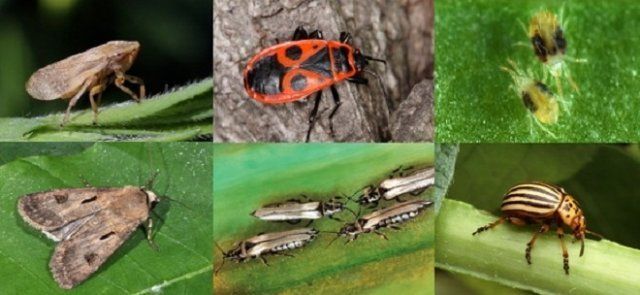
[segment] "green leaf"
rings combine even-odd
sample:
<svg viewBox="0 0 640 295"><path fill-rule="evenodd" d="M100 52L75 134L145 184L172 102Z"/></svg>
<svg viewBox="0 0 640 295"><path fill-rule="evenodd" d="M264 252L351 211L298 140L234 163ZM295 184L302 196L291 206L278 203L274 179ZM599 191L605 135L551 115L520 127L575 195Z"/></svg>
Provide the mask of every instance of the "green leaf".
<svg viewBox="0 0 640 295"><path fill-rule="evenodd" d="M303 194L312 199L325 200L337 195L345 194L350 195L367 185L377 183L388 176L390 172L399 167L434 165L433 144L344 144L336 145L314 144L252 144L248 145L217 145L214 154L215 169L214 174L214 240L227 251L237 242L263 232L286 230L297 226L284 223L270 223L255 219L250 213L266 204L296 198ZM241 293L272 294L286 291L291 294L314 293L347 293L388 294L393 291L428 294L433 292L433 234L434 214L433 209L429 209L416 220L403 225L400 231L384 231L390 240L386 241L373 234L366 234L345 246L343 238L327 246L336 235L332 233L321 234L317 240L302 249L290 252L296 257L268 256L270 267L265 267L258 259L239 264L227 262L214 279L215 294L232 292ZM322 219L313 222L312 226L322 231L338 231L344 223ZM351 223L354 217L346 211L336 217ZM214 262L217 268L221 263L221 253L216 250ZM359 206L349 202L350 209L357 211ZM421 196L431 195L433 190L429 189ZM303 220L297 227L306 225Z"/></svg>
<svg viewBox="0 0 640 295"><path fill-rule="evenodd" d="M462 145L455 169L456 173L446 198L467 202L448 201L440 213L436 230L438 234L436 265L441 268L513 287L545 293L562 293L575 292L583 294L599 293L624 294L628 290L639 287L637 271L630 270L640 259L640 229L630 225L637 224L637 217L640 213L639 194L635 189L640 173L640 161L634 156L635 146L587 145L560 145L487 144L481 145ZM526 244L531 238L536 226L522 227L506 224L475 237L470 234L477 228L497 219L500 214L499 207L504 193L514 184L532 180L540 180L562 186L579 201L587 222L588 228L605 236L605 241L588 240L585 246L585 256L578 258L579 244L571 244L566 236L569 247L571 274L566 277L562 272L561 250L556 234L549 233L539 237L532 255L533 265L529 267L523 257ZM492 216L475 208L492 211Z"/></svg>
<svg viewBox="0 0 640 295"><path fill-rule="evenodd" d="M460 0L438 2L436 6L436 33L437 87L436 114L438 118L437 132L438 140L444 142L625 142L640 140L640 106L637 61L637 49L640 45L640 39L633 38L640 24L640 5L634 0L609 1L583 0L562 1L544 0L511 1L507 0ZM559 14L563 6L565 19L569 22L564 30L567 41L567 55L575 58L586 59L587 63L570 63L566 64L580 89L579 93L572 91L565 80L563 100L570 102L571 108L561 108L558 124L547 128L556 136L550 135L533 122L518 93L511 89L512 82L508 74L499 68L508 64L506 59L512 59L523 69L531 68L540 80L543 70L531 47L517 46L517 42L530 44L527 35L520 23L528 24L533 14L545 8ZM544 81L557 94L556 84L548 79Z"/></svg>
<svg viewBox="0 0 640 295"><path fill-rule="evenodd" d="M22 158L0 166L0 233L4 238L0 243L0 277L11 278L11 283L0 285L0 294L64 294L54 281L48 267L49 260L55 244L23 221L17 212L17 200L25 194L59 188L84 187L83 179L96 187L119 187L127 185L144 186L157 170L159 172L152 188L158 195L170 197L161 200L152 213L155 231L154 240L160 251L155 251L146 243L143 230L137 230L107 261L98 271L74 289L80 294L150 293L156 290L178 290L182 292L194 290L210 294L212 269L211 258L212 166L210 145L197 143L169 143L161 145L136 143L97 144L79 153L66 156L37 156ZM4 155L7 151L3 145L0 153Z"/></svg>
<svg viewBox="0 0 640 295"><path fill-rule="evenodd" d="M527 265L524 256L526 245L532 235L532 230L506 225L500 226L476 236L471 236L476 228L494 221L496 217L476 209L471 205L456 200L445 200L436 224L438 235L436 242L436 267L542 294L635 294L638 289L638 280L637 263L640 259L640 250L631 248L606 240L599 241L585 240L585 255L579 258L580 244L567 241L570 257L570 275L565 275L562 266L562 256L558 238L552 234L540 236L536 242L532 255L532 265Z"/></svg>
<svg viewBox="0 0 640 295"><path fill-rule="evenodd" d="M78 111L71 113L70 122L63 127L59 127L65 113L54 114L46 116L33 118L0 118L0 141L105 141L109 140L150 141L171 141L195 139L199 136L211 135L213 131L212 122L212 80L210 78L143 100L139 103L129 101L99 108L98 126L93 124L93 114L91 109Z"/></svg>

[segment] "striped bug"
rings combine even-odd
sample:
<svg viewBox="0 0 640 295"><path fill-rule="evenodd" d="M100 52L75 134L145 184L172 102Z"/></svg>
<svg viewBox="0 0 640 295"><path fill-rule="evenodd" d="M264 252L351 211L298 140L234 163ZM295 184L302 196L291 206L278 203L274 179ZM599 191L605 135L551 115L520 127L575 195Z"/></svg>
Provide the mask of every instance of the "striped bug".
<svg viewBox="0 0 640 295"><path fill-rule="evenodd" d="M375 207L381 199L390 200L395 199L400 202L401 202L400 196L408 193L415 196L420 194L429 187L434 184L435 169L432 167L427 167L429 168L418 169L407 175L403 175L412 168L405 169L399 168L393 171L390 178L386 179L380 183L377 187L370 185L364 188L358 200L358 204L365 205L369 204L373 207Z"/></svg>
<svg viewBox="0 0 640 295"><path fill-rule="evenodd" d="M225 260L234 260L237 262L243 262L252 259L260 258L264 264L268 266L267 259L263 256L270 255L282 255L292 257L294 256L284 252L291 250L304 247L315 239L320 232L313 228L301 228L286 231L267 233L262 233L242 241L234 248L228 251L224 251L216 242L216 246L223 254L223 260L221 264L215 271L216 275L224 265Z"/></svg>
<svg viewBox="0 0 640 295"><path fill-rule="evenodd" d="M303 202L299 200L293 199L283 202L275 203L267 205L251 213L251 215L262 220L269 221L285 221L294 225L304 219L308 219L310 224L313 220L327 217L334 220L341 221L341 220L333 216L333 215L346 210L353 212L351 209L347 208L343 202L339 201L343 197L337 196L327 201L311 201ZM304 194L303 198L307 198Z"/></svg>
<svg viewBox="0 0 640 295"><path fill-rule="evenodd" d="M538 235L546 233L554 222L557 226L557 234L561 243L565 274L569 275L569 261L568 252L563 240L564 234L563 224L568 226L573 230L574 241L580 240L581 244L580 257L584 252L584 238L586 233L601 237L600 235L587 230L585 217L577 201L561 187L540 182L531 182L517 185L511 188L505 195L502 202L501 209L503 216L497 220L476 230L472 235L475 235L492 228L506 221L512 224L520 226L534 223L541 224L541 227L527 244L525 255L528 264L531 264L531 252Z"/></svg>
<svg viewBox="0 0 640 295"><path fill-rule="evenodd" d="M344 236L348 238L347 243L357 239L360 234L373 232L385 239L389 240L379 229L387 227L397 230L399 230L398 224L403 223L417 216L425 209L434 203L430 201L417 199L398 203L390 207L372 212L358 219L353 223L345 224L337 234L338 235L331 243L340 236Z"/></svg>

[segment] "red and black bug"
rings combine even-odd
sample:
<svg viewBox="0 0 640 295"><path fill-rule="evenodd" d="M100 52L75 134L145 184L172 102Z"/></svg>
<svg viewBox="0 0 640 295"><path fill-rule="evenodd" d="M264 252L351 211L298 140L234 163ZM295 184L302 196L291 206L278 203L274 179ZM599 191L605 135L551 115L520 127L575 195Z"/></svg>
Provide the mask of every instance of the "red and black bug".
<svg viewBox="0 0 640 295"><path fill-rule="evenodd" d="M383 85L379 76L374 72L365 70L369 60L385 63L385 61L362 54L359 50L350 45L351 35L341 31L339 41L329 40L323 40L322 32L318 30L309 33L302 27L298 27L294 32L292 40L269 47L263 50L251 59L245 68L243 73L245 89L251 98L267 104L280 104L299 100L317 92L315 103L309 118L309 126L305 140L309 142L310 134L316 121L322 90L330 87L335 105L329 116L329 121L333 118L341 103L335 84L345 80L358 84L368 84L368 80L361 73L366 72L377 77L381 85ZM383 86L383 93L386 99L386 92ZM333 134L333 124L330 128Z"/></svg>

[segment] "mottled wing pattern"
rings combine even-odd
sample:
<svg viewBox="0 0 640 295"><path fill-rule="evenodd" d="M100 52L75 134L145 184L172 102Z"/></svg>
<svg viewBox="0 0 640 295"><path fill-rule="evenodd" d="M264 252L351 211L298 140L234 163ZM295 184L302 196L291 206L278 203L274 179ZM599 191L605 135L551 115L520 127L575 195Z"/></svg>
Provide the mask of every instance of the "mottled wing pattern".
<svg viewBox="0 0 640 295"><path fill-rule="evenodd" d="M109 202L114 201L106 199L110 196L109 191L123 190L121 188L78 188L74 189L60 189L30 194L21 198L18 203L18 211L22 218L32 226L38 230L51 231L58 229L74 221L93 214L102 208L97 203Z"/></svg>
<svg viewBox="0 0 640 295"><path fill-rule="evenodd" d="M103 210L92 216L89 221L82 225L72 236L58 244L53 254L50 265L54 278L62 288L69 289L75 286L86 279L100 267L106 260L110 256L126 241L132 232L141 224L138 216L126 216L109 209Z"/></svg>

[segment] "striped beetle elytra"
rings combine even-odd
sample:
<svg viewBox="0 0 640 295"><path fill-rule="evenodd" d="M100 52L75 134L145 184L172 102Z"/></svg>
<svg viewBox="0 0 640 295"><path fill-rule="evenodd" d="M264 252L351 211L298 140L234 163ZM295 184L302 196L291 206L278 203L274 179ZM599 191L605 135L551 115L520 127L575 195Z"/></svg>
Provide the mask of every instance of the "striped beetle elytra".
<svg viewBox="0 0 640 295"><path fill-rule="evenodd" d="M346 224L338 233L336 239L341 236L344 236L348 238L347 243L356 239L360 234L373 232L385 239L388 239L379 229L387 227L398 230L400 229L397 225L405 222L416 217L429 206L434 203L430 201L417 199L398 203L390 207L372 212L358 219L353 223Z"/></svg>
<svg viewBox="0 0 640 295"><path fill-rule="evenodd" d="M390 178L388 178L383 181L376 187L372 185L365 187L358 200L361 205L371 204L374 208L381 199L389 200L396 199L397 201L401 201L399 197L408 193L415 196L420 194L429 187L433 185L435 180L435 171L434 167L428 167L412 171L407 175L403 175L408 169L399 168L393 171Z"/></svg>
<svg viewBox="0 0 640 295"><path fill-rule="evenodd" d="M283 202L275 203L267 205L253 212L250 214L259 219L267 221L286 221L293 224L297 223L303 219L311 221L325 217L339 221L339 219L333 216L333 215L346 210L351 211L351 209L347 208L343 202L338 200L343 198L338 196L328 201L310 201L304 202L294 199Z"/></svg>
<svg viewBox="0 0 640 295"><path fill-rule="evenodd" d="M534 223L541 224L540 230L535 232L532 238L527 244L525 255L528 264L531 264L531 252L538 235L546 233L554 222L557 227L556 231L561 243L563 259L563 266L565 273L569 275L569 258L567 249L563 240L564 234L563 224L571 228L575 240L580 240L581 244L580 257L584 252L584 240L586 232L601 238L600 235L587 230L585 218L579 204L572 195L568 194L563 188L541 182L530 182L520 184L513 187L505 194L501 205L502 217L495 221L479 228L472 234L475 235L492 228L506 221L512 224L520 226Z"/></svg>
<svg viewBox="0 0 640 295"><path fill-rule="evenodd" d="M216 275L224 264L225 260L234 260L237 262L243 262L250 259L260 258L265 265L268 265L265 255L275 255L294 256L285 252L287 251L303 247L315 240L319 233L318 229L310 228L300 228L280 232L262 233L242 241L234 248L228 251L224 251L220 246L216 245L223 254L223 260L221 264L215 271Z"/></svg>

